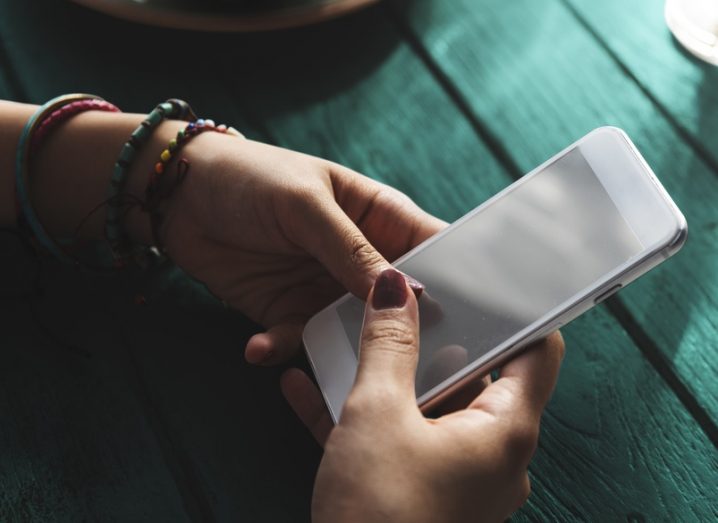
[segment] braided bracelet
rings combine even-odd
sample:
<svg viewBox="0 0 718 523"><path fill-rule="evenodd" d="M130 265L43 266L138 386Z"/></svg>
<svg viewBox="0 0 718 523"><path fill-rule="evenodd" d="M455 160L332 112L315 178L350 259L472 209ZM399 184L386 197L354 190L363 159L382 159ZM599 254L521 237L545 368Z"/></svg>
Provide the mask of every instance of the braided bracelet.
<svg viewBox="0 0 718 523"><path fill-rule="evenodd" d="M57 259L63 262L71 264L78 264L77 260L67 255L54 239L49 234L39 219L31 203L31 195L27 183L29 174L30 154L38 148L47 135L64 121L75 115L88 110L119 111L115 106L106 102L100 97L88 94L75 93L60 96L50 100L40 107L27 121L21 133L16 152L15 177L15 188L18 226L22 229L26 229L35 238L39 244Z"/></svg>
<svg viewBox="0 0 718 523"><path fill-rule="evenodd" d="M41 145L46 136L61 124L72 117L80 113L91 110L96 110L108 112L122 112L116 106L98 97L83 99L67 103L58 109L52 112L45 117L32 135L30 148L32 152L37 150Z"/></svg>
<svg viewBox="0 0 718 523"><path fill-rule="evenodd" d="M178 131L176 137L172 139L160 155L159 161L155 165L148 182L145 192L145 199L144 210L149 213L153 238L156 247L160 252L164 251L159 237L159 230L161 226L161 216L157 210L162 200L168 198L176 187L183 181L189 167L189 162L183 158L178 166L177 175L172 185L168 188L162 187L161 183L168 165L172 160L176 152L192 138L205 131L210 131L243 137L236 129L222 125L215 125L214 121L209 119L198 119L194 122L188 123L186 127Z"/></svg>
<svg viewBox="0 0 718 523"><path fill-rule="evenodd" d="M148 140L152 133L165 118L175 118L183 120L195 120L196 118L190 106L184 101L177 99L170 99L157 105L133 132L128 140L121 149L118 160L116 161L110 183L108 194L105 229L105 236L111 247L116 267L124 267L133 255L134 248L123 226L123 215L121 211L122 204L121 197L126 184L130 166L139 151Z"/></svg>

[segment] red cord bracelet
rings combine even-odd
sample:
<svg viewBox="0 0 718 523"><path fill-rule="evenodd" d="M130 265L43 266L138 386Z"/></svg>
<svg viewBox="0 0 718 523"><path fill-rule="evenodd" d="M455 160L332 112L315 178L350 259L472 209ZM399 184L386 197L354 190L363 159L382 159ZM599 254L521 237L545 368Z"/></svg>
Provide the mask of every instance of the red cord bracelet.
<svg viewBox="0 0 718 523"><path fill-rule="evenodd" d="M71 102L53 111L44 118L35 131L32 136L31 141L30 151L35 152L40 146L46 135L65 121L78 114L85 111L94 110L109 112L121 112L119 108L112 104L104 100L98 99L84 99Z"/></svg>

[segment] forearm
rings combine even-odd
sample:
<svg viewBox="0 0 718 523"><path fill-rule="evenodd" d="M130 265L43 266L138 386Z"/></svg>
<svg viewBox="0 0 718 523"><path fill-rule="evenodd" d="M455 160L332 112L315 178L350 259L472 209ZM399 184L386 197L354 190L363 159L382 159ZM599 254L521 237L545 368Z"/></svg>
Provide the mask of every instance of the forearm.
<svg viewBox="0 0 718 523"><path fill-rule="evenodd" d="M15 155L17 145L22 128L35 109L34 106L3 101L0 101L0 226L5 227L13 226L16 222L14 196L14 185Z"/></svg>
<svg viewBox="0 0 718 523"><path fill-rule="evenodd" d="M31 158L28 188L30 192L32 204L41 222L51 235L57 237L69 237L74 234L79 224L86 220L79 234L82 238L100 239L103 235L106 206L101 204L106 201L110 177L121 147L145 116L138 114L87 111L69 119L48 135L41 147ZM0 101L0 204L1 222L4 227L15 223L13 186L15 151L22 128L31 114L36 110L35 106ZM166 121L159 126L137 155L129 170L126 193L142 197L148 177L162 150L185 122ZM152 243L148 216L135 207L127 215L125 226L135 241L143 243Z"/></svg>

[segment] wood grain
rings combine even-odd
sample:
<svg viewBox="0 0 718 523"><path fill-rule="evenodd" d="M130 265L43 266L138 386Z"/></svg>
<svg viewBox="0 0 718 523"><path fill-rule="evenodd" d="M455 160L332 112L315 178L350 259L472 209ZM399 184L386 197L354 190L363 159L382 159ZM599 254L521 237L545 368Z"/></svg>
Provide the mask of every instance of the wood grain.
<svg viewBox="0 0 718 523"><path fill-rule="evenodd" d="M559 2L482 2L480 9L475 2L454 0L441 3L419 1L403 12L413 33L420 39L430 57L455 85L477 118L502 142L508 144L515 163L525 172L594 127L610 124L626 129L686 216L692 236L681 254L620 293L639 324L643 326L663 358L715 424L718 417L718 396L714 377L718 372L718 352L716 324L718 285L718 265L714 263L718 234L714 202L718 196L718 179L652 103Z"/></svg>
<svg viewBox="0 0 718 523"><path fill-rule="evenodd" d="M691 56L672 35L665 22L664 13L665 2L658 0L640 0L632 3L630 9L621 0L611 0L599 3L579 0L564 0L600 40L602 45L613 54L617 62L627 69L636 83L654 102L657 107L676 128L677 133L687 138L696 151L718 175L718 68Z"/></svg>
<svg viewBox="0 0 718 523"><path fill-rule="evenodd" d="M135 416L147 418L163 448L174 459L173 478L197 503L189 516L197 521L307 522L313 481L320 450L288 408L279 393L278 370L258 369L245 364L242 351L247 339L258 328L237 314L230 314L200 286L175 270L155 272L127 284L148 304L138 308L132 300L113 312L123 323L116 333L134 368L138 389L147 403L147 409L136 408ZM38 102L62 92L80 90L99 93L126 110L144 112L169 95L189 99L200 114L233 124L252 136L260 136L240 117L236 95L225 91L217 97L220 56L215 51L228 43L211 35L184 54L177 52L178 32L138 28L68 5L47 2L35 13L35 6L7 3L1 7L0 32L9 43L13 66L17 67L26 98ZM80 285L71 299L89 302L90 287ZM43 43L32 38L30 27L47 35ZM57 20L66 20L76 29L71 33ZM164 502L158 497L153 507L162 512ZM133 505L132 496L125 497L124 504ZM46 53L48 45L56 50L52 55ZM46 72L54 81L42 81ZM128 45L127 31L135 37ZM168 509L165 520L174 521ZM164 520L147 516L146 521ZM217 55L210 61L202 58Z"/></svg>
<svg viewBox="0 0 718 523"><path fill-rule="evenodd" d="M688 519L708 519L717 512L709 494L718 484L714 470L718 457L715 450L697 424L608 313L603 308L567 329L569 353L557 393L546 419L541 448L533 469L537 490L534 501L519 518L547 520L587 519L602 520L640 518L663 519L677 513ZM469 195L479 180L483 199L510 180L505 169L484 169L489 164L483 148L473 144L463 133L454 136L462 153L433 149L426 159L412 148L403 156L392 156L393 165L375 164L371 148L398 147L396 134L410 136L416 144L436 142L432 133L458 126L460 119L448 96L433 94L437 88L421 84L421 73L404 54L404 46L398 46L370 76L317 104L313 70L343 71L340 59L327 56L321 61L314 52L304 61L295 57L253 76L254 84L245 81L247 71L237 70L237 85L243 85L248 98L258 101L254 111L281 145L328 156L410 192L418 202L445 216L453 212L454 201L444 196L437 174L451 172L451 192ZM393 85L390 74L422 86L419 96L412 87L401 92L406 101L394 97L386 85ZM284 74L295 79L291 103L283 100L279 81ZM360 66L340 43L337 55L347 57L354 67ZM428 193L415 191L417 178L434 191ZM356 136L367 136L361 148L355 145ZM288 104L304 107L301 111L284 108ZM432 118L432 125L425 125L422 118ZM382 76L385 63L390 69ZM374 40L382 39L378 30Z"/></svg>
<svg viewBox="0 0 718 523"><path fill-rule="evenodd" d="M7 522L41 521L188 521L195 508L191 494L184 500L172 474L172 457L165 454L151 424L144 416L144 400L127 355L116 335L116 315L127 295L118 284L86 278L45 265L38 275L36 259L28 255L14 235L3 231L0 235L0 407L0 519Z"/></svg>
<svg viewBox="0 0 718 523"><path fill-rule="evenodd" d="M129 110L143 111L170 94L187 98L201 114L238 125L249 134L338 161L401 188L433 213L452 220L512 181L513 160L485 146L497 136L512 149L517 142L524 157L515 162L535 164L557 150L575 123L564 114L555 115L537 141L535 124L524 138L496 132L496 119L508 123L526 111L523 100L516 107L497 105L494 119L468 120L408 43L401 39L381 8L314 29L253 36L197 35L178 53L182 33L136 27L103 18L65 4L41 0L31 3L0 2L0 31L29 98L38 101L61 92L80 89L99 93ZM127 303L113 310L114 317L123 319L117 339L135 373L137 395L145 400L134 415L146 417L165 451L174 458L173 479L198 497L199 520L307 521L312 478L319 451L289 412L277 392L277 370L255 369L243 363L241 351L246 338L258 328L222 307L178 271L165 271L126 283L125 293L142 292L148 303L143 308ZM536 492L520 519L605 519L632 518L669 519L665 514L687 514L685 520L715 515L715 506L704 500L715 486L716 451L613 318L601 309L567 329L569 351L560 384L545 420L541 447L532 470ZM534 99L533 117L554 111L553 102L567 85L546 74L537 74L523 97ZM520 91L509 70L492 70L476 94L498 102ZM489 48L499 36L502 23L490 31L460 9L461 29L437 13L434 20L459 35L480 31ZM98 296L86 282L75 286L72 299L96 304ZM419 4L411 14L416 21L429 7L451 14L457 2ZM585 111L603 114L596 102ZM103 444L112 452L117 443L108 439ZM148 502L160 511L161 498ZM540 58L548 45L533 52ZM607 85L620 81L609 75ZM78 336L93 336L77 328Z"/></svg>
<svg viewBox="0 0 718 523"><path fill-rule="evenodd" d="M672 393L657 376L651 365L641 357L632 357L634 350L628 335L613 328L614 319L600 306L563 330L568 349L555 393L544 417L539 446L530 470L533 492L528 504L514 517L518 521L710 521L718 517L718 505L713 494L718 488L718 452ZM593 333L589 340L584 333L589 331Z"/></svg>

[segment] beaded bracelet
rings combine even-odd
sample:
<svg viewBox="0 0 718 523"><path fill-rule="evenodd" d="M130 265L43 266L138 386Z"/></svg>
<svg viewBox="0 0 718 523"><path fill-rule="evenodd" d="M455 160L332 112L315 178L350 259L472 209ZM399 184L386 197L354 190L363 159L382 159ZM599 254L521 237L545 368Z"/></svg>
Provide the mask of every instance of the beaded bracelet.
<svg viewBox="0 0 718 523"><path fill-rule="evenodd" d="M134 248L123 226L123 216L121 210L122 205L121 196L126 185L129 172L129 168L137 153L147 141L152 133L165 118L174 118L184 120L195 120L196 116L189 105L184 101L177 99L170 99L157 105L133 132L128 140L121 149L118 160L116 161L110 183L108 194L105 230L105 236L111 247L116 267L124 267L133 255Z"/></svg>
<svg viewBox="0 0 718 523"><path fill-rule="evenodd" d="M168 198L173 190L182 182L187 172L189 164L186 160L182 159L184 163L178 166L177 177L169 190L162 188L160 184L167 167L178 150L192 138L205 131L210 131L243 137L236 129L222 125L215 125L214 121L209 119L198 119L194 122L188 123L186 127L178 131L176 137L172 139L160 155L159 161L155 165L148 182L145 192L145 199L144 210L149 213L150 217L152 234L156 248L161 252L163 251L159 235L159 229L161 225L161 217L158 211L158 207L162 200Z"/></svg>
<svg viewBox="0 0 718 523"><path fill-rule="evenodd" d="M37 150L45 136L63 121L81 112L88 110L95 110L120 111L114 106L108 104L101 98L94 95L76 93L59 96L50 100L40 107L27 121L21 133L16 150L15 179L15 189L18 212L18 224L21 229L29 229L29 233L36 239L39 244L57 259L63 262L71 264L78 264L77 260L67 255L54 239L49 234L39 219L31 204L30 192L27 183L29 173L30 153ZM44 129L38 137L35 132ZM97 104L88 103L92 101L102 102Z"/></svg>

